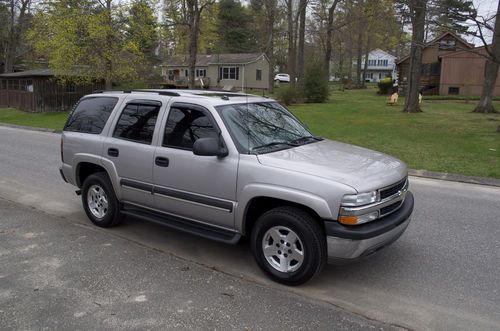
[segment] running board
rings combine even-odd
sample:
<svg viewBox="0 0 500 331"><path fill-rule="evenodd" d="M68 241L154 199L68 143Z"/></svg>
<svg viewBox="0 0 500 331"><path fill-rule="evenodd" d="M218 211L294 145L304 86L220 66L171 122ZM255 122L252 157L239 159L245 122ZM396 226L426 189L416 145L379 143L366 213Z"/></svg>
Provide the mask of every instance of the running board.
<svg viewBox="0 0 500 331"><path fill-rule="evenodd" d="M216 241L228 244L237 244L241 237L241 234L231 231L192 221L179 217L150 210L126 203L122 203L121 213L165 226L205 238Z"/></svg>

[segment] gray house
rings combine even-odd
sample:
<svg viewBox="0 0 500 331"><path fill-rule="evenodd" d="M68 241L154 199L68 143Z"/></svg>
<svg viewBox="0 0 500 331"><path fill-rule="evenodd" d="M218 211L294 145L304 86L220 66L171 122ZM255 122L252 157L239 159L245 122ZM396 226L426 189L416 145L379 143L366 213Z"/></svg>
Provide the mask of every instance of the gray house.
<svg viewBox="0 0 500 331"><path fill-rule="evenodd" d="M219 89L254 90L268 90L270 85L269 76L270 67L268 57L263 53L243 53L239 54L216 54L198 55L195 70L195 83L196 87ZM188 55L184 56L175 56L168 60L162 67L162 75L165 80L165 87L173 88L187 87L188 83Z"/></svg>

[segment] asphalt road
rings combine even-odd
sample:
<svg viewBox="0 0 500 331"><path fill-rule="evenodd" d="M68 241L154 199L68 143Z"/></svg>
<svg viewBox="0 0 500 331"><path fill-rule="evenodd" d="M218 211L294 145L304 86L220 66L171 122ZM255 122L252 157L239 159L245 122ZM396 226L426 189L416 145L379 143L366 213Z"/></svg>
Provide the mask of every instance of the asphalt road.
<svg viewBox="0 0 500 331"><path fill-rule="evenodd" d="M396 243L363 261L346 266L328 266L321 276L301 287L289 288L270 282L256 266L245 243L232 247L206 240L130 218L120 227L109 230L96 229L95 232L105 234L192 262L199 266L214 269L241 281L259 285L270 291L307 298L318 303L322 302L387 325L420 330L493 330L500 328L500 189L491 187L417 178L410 178L410 188L415 195L416 205L412 222L406 232ZM54 220L61 228L67 224L83 226L89 225L73 187L62 182L59 176L59 135L0 127L0 197L54 216Z"/></svg>

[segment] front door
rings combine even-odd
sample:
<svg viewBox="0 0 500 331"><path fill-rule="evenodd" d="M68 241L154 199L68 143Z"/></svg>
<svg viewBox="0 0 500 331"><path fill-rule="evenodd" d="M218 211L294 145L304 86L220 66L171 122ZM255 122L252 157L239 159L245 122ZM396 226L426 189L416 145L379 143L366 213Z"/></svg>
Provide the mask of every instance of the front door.
<svg viewBox="0 0 500 331"><path fill-rule="evenodd" d="M149 207L154 208L152 172L155 148L152 143L156 123L161 105L161 101L142 100L131 100L127 102L118 118L111 134L106 140L104 144L104 150L105 158L113 163L120 180L119 183L122 195L121 200L127 202Z"/></svg>
<svg viewBox="0 0 500 331"><path fill-rule="evenodd" d="M234 213L237 171L239 156L234 153L222 158L211 156L195 156L192 151L193 144L198 138L219 137L219 129L209 111L200 106L174 103L169 111L166 122L162 126L161 141L155 153L155 164L153 170L153 177L155 185L154 193L156 208L164 212L196 221L230 229L234 229Z"/></svg>

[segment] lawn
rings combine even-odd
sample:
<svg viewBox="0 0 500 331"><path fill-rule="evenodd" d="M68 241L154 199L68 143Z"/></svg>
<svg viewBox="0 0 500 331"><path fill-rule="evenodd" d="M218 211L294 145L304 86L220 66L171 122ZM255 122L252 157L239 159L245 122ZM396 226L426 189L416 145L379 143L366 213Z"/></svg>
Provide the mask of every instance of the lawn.
<svg viewBox="0 0 500 331"><path fill-rule="evenodd" d="M45 128L57 130L62 130L68 116L67 112L34 113L29 113L10 108L0 108L0 122L11 124L41 128Z"/></svg>
<svg viewBox="0 0 500 331"><path fill-rule="evenodd" d="M476 102L432 100L424 100L422 106L424 112L416 114L401 113L403 99L399 101L399 106L386 106L386 97L376 95L374 87L364 90L333 91L329 103L319 104L300 104L289 107L300 119L306 123L314 134L328 138L366 147L393 155L405 161L411 168L468 175L500 178L500 133L495 131L500 124L500 114L491 114L487 115L470 113ZM0 122L61 130L67 118L67 113L47 113L39 114L27 113L11 109L0 109ZM500 109L499 102L496 109Z"/></svg>
<svg viewBox="0 0 500 331"><path fill-rule="evenodd" d="M500 133L495 131L500 124L500 114L491 114L487 115L471 113L476 102L452 101L424 100L422 105L423 113L409 114L401 112L404 100L399 99L399 106L386 106L386 97L376 95L376 90L372 88L364 90L334 91L326 104L302 104L289 107L300 119L306 123L314 134L384 152L395 156L405 161L411 168L468 175L500 178ZM499 102L496 109L500 109Z"/></svg>

